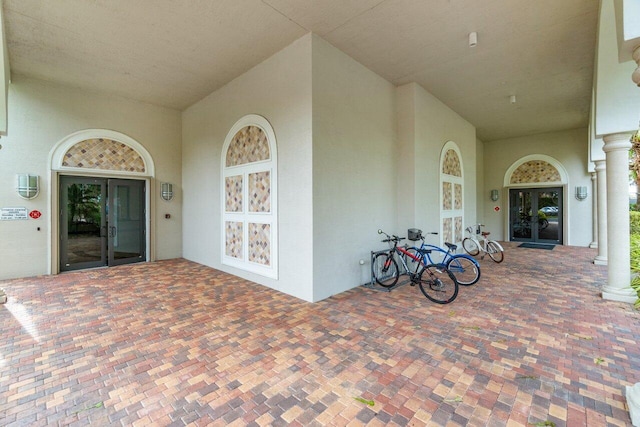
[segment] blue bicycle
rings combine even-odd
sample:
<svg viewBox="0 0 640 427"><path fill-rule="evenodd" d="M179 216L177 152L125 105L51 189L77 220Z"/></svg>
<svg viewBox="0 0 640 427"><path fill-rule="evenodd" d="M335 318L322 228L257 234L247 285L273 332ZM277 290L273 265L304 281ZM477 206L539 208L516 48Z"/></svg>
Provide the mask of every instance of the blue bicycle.
<svg viewBox="0 0 640 427"><path fill-rule="evenodd" d="M453 251L457 250L457 245L445 241L448 251L435 245L426 244L421 230L417 229L408 229L408 239L414 241L422 240L421 246L407 249L408 252L414 255L420 260L423 265L428 265L432 264L443 265L453 273L460 285L470 286L476 283L480 278L481 273L478 261L466 254L457 254ZM414 258L408 257L408 263L418 263ZM439 233L431 232L430 234L436 235ZM434 260L432 256L437 259Z"/></svg>

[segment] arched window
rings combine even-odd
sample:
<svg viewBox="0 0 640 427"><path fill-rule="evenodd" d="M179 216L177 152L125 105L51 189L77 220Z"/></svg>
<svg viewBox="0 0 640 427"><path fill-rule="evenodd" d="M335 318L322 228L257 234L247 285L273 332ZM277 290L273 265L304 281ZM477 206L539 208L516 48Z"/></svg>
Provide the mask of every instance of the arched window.
<svg viewBox="0 0 640 427"><path fill-rule="evenodd" d="M267 120L263 117L256 115L247 115L241 119L232 127L227 136L222 151L222 237L222 263L228 265L276 279L278 275L277 260L277 166L275 133Z"/></svg>
<svg viewBox="0 0 640 427"><path fill-rule="evenodd" d="M532 155L521 158L510 167L505 174L505 187L512 186L518 186L532 184L542 184L546 185L559 184L561 185L567 181L564 169L560 163L555 159L545 155Z"/></svg>
<svg viewBox="0 0 640 427"><path fill-rule="evenodd" d="M441 237L443 242L450 242L459 244L462 240L463 236L463 220L464 216L463 193L463 169L460 152L456 143L449 141L444 146L441 153L440 162L441 204Z"/></svg>

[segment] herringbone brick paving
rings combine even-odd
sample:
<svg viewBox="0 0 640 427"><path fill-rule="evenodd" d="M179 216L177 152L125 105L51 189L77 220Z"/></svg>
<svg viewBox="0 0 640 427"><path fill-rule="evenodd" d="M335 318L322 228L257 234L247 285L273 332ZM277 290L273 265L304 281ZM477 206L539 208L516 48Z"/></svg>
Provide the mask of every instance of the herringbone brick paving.
<svg viewBox="0 0 640 427"><path fill-rule="evenodd" d="M441 307L426 300L415 287L404 286L387 293L360 287L312 305L255 284L182 259L0 282L10 299L0 310L2 337L0 344L0 425L134 425L343 425L528 426L532 425L581 426L630 426L622 388L640 381L640 314L627 304L601 300L600 287L606 280L606 268L590 264L596 253L587 248L557 247L552 251L524 249L508 243L504 264L482 261L482 278L477 285L462 288L455 302Z"/></svg>

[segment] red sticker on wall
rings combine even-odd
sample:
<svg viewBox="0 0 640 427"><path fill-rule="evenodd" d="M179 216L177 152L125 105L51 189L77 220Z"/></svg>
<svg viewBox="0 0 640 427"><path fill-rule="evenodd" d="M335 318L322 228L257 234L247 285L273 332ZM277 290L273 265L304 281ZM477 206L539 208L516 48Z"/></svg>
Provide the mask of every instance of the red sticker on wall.
<svg viewBox="0 0 640 427"><path fill-rule="evenodd" d="M41 217L41 212L37 210L32 210L31 212L30 210L29 216L33 219L37 219Z"/></svg>
<svg viewBox="0 0 640 427"><path fill-rule="evenodd" d="M495 206L494 209L494 211L498 212L500 211L500 207L499 206Z"/></svg>

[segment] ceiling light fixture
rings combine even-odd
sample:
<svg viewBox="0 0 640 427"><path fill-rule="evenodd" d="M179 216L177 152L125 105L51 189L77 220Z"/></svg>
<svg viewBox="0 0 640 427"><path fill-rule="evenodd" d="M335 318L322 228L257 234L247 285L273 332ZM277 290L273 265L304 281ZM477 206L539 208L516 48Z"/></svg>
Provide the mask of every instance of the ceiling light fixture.
<svg viewBox="0 0 640 427"><path fill-rule="evenodd" d="M477 32L473 32L469 33L469 47L474 48L472 47L476 47L477 43Z"/></svg>
<svg viewBox="0 0 640 427"><path fill-rule="evenodd" d="M516 95L510 95L510 102L511 104L515 104L516 102Z"/></svg>

